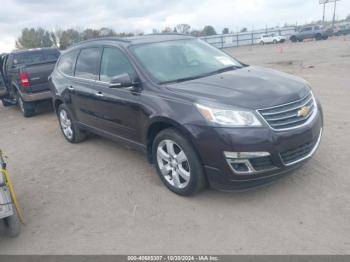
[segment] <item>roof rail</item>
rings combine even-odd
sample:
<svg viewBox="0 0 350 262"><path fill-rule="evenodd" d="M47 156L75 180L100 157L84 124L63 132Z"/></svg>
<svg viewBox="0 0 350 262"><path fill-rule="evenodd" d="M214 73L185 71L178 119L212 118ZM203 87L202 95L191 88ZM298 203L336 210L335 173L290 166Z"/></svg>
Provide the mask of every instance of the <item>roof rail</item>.
<svg viewBox="0 0 350 262"><path fill-rule="evenodd" d="M99 38L95 38L81 41L73 44L72 46L74 46L89 42L97 41L102 40L106 40L122 42L127 43L131 41L126 39L126 38L110 37L97 37Z"/></svg>

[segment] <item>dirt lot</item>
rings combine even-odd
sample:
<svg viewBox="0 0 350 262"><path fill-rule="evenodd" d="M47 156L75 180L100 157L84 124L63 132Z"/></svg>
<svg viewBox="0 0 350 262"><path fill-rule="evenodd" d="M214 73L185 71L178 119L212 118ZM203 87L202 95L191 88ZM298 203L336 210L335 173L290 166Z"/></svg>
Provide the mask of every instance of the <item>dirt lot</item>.
<svg viewBox="0 0 350 262"><path fill-rule="evenodd" d="M21 235L15 239L0 238L0 254L101 254L150 253L283 254L350 254L350 117L349 109L350 97L350 39L341 38L324 41L277 45L271 45L225 50L246 63L271 67L303 77L312 84L314 92L322 102L325 116L324 136L320 148L313 159L305 166L294 174L270 186L254 191L242 193L225 193L209 190L191 198L180 197L170 192L162 185L153 168L141 153L133 151L103 138L96 137L77 145L68 144L60 133L56 118L48 105L43 105L38 116L28 119L23 118L16 107L8 108L0 107L0 147L9 155L9 166L27 222Z"/></svg>

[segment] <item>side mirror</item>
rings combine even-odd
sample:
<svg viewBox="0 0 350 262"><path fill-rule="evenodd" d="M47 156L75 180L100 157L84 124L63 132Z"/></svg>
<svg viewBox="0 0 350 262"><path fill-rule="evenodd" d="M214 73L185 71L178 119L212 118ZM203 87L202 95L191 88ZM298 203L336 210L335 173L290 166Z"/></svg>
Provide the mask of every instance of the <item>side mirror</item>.
<svg viewBox="0 0 350 262"><path fill-rule="evenodd" d="M113 88L130 87L136 84L132 79L128 73L122 73L124 74L117 75L113 77L112 78L109 83L110 87Z"/></svg>

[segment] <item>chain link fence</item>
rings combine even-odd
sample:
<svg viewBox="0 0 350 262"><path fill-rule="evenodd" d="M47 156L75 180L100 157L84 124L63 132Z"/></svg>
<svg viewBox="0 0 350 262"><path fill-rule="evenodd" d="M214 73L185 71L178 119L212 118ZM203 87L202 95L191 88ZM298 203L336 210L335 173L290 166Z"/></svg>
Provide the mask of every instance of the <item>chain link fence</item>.
<svg viewBox="0 0 350 262"><path fill-rule="evenodd" d="M271 34L285 36L287 40L288 38L296 32L297 28L298 27L292 26L291 27L275 28L269 28L258 30L249 31L240 33L232 34L226 34L210 36L201 37L201 39L219 48L235 47L259 44L258 40L262 37L260 36L267 34Z"/></svg>

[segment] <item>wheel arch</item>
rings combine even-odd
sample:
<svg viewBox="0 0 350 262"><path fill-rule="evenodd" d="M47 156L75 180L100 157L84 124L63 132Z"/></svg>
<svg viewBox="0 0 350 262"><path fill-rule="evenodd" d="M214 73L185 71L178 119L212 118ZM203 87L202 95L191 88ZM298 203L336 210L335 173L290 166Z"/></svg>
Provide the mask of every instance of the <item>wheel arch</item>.
<svg viewBox="0 0 350 262"><path fill-rule="evenodd" d="M146 147L147 160L151 163L153 163L152 154L152 150L153 142L158 133L165 129L169 128L173 128L174 129L186 137L193 147L193 148L197 154L201 161L202 161L200 155L198 151L195 143L194 138L190 131L182 125L172 119L164 117L157 117L149 124L144 139Z"/></svg>
<svg viewBox="0 0 350 262"><path fill-rule="evenodd" d="M57 98L53 100L53 105L55 113L57 114L58 110L58 108L62 103L63 105L63 101L61 99Z"/></svg>

